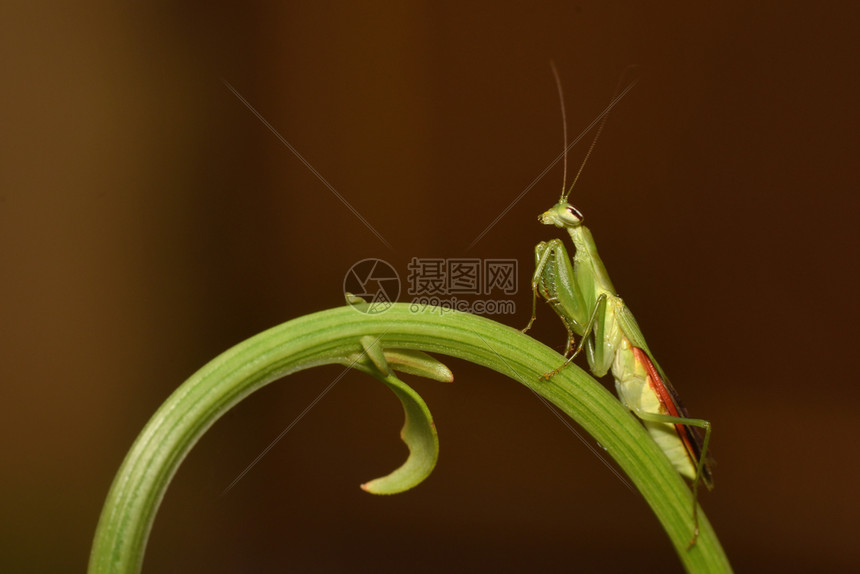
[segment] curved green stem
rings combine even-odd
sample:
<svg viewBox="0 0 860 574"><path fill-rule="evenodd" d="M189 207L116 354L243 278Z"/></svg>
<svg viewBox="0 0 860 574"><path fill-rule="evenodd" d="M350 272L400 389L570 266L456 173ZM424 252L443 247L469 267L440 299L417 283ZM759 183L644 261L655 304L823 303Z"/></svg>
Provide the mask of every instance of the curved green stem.
<svg viewBox="0 0 860 574"><path fill-rule="evenodd" d="M523 384L558 406L604 447L638 488L667 532L686 569L691 572L730 572L728 561L705 514L699 510L700 537L691 550L686 549L693 528L690 490L636 419L607 390L573 364L547 382L539 378L563 361L559 354L517 330L477 316L433 308L420 313L411 311L407 304L397 304L383 314L363 314L348 306L301 317L260 333L220 355L197 372L168 398L140 433L115 477L100 517L91 554L89 573L132 573L140 570L148 535L161 500L180 463L203 433L231 407L265 384L294 372L322 364L344 363L362 351L361 337L377 338L383 349L421 350L453 356L486 366Z"/></svg>

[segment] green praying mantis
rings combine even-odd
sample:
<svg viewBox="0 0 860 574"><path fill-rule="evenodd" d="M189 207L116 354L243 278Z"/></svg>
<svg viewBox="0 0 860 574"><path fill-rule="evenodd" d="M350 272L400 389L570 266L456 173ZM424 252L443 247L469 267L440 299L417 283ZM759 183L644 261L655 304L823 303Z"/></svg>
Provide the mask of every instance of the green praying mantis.
<svg viewBox="0 0 860 574"><path fill-rule="evenodd" d="M564 175L561 197L555 205L538 217L540 222L567 230L575 248L572 261L561 239L540 242L535 249L536 268L532 280L532 316L523 332L528 331L535 320L538 297L544 299L560 318L568 333L565 363L543 376L548 379L565 367L585 348L589 368L596 378L602 377L611 369L619 399L641 420L649 433L679 473L691 481L694 530L688 548L694 546L698 537L697 492L700 481L710 490L714 487L707 455L711 426L707 420L690 418L664 372L655 359L633 315L613 286L589 229L583 225L584 215L567 200L607 120L604 116L588 151L570 188L566 188L567 138L563 96L560 80L553 66L561 102L565 144ZM704 429L704 439L698 434L697 429ZM574 346L576 336L580 337L578 345Z"/></svg>

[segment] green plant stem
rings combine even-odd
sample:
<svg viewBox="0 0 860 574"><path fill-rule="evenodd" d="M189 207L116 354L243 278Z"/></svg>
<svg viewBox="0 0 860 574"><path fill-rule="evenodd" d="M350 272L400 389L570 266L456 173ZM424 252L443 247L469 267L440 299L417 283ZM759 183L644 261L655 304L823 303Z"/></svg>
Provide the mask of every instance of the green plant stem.
<svg viewBox="0 0 860 574"><path fill-rule="evenodd" d="M558 366L562 356L516 329L476 316L435 308L413 313L407 304L397 304L383 314L363 314L348 306L300 317L256 335L221 354L180 386L155 413L131 448L114 479L100 517L91 554L89 573L131 573L140 571L147 539L156 513L168 485L185 456L200 437L225 412L255 390L290 373L320 365L348 362L346 358L361 352L360 337L377 337L383 348L420 350L452 356L486 366L523 384L559 407L606 449L641 492L669 536L685 568L690 572L730 572L730 565L705 514L699 509L700 536L694 548L686 549L693 528L691 491L637 420L603 386L573 364L547 382L539 377Z"/></svg>

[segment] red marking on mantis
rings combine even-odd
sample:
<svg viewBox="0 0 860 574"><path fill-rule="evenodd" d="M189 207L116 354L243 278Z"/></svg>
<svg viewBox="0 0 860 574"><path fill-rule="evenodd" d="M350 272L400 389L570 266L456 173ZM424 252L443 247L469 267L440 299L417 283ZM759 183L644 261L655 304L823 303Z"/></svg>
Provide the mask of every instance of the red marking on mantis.
<svg viewBox="0 0 860 574"><path fill-rule="evenodd" d="M636 360L644 365L648 373L648 384L657 395L661 403L665 407L668 414L675 417L684 418L688 416L686 410L678 401L675 393L668 381L664 381L655 365L646 352L637 347L632 347ZM695 467L700 455L700 446L690 428L682 424L674 424L675 429Z"/></svg>

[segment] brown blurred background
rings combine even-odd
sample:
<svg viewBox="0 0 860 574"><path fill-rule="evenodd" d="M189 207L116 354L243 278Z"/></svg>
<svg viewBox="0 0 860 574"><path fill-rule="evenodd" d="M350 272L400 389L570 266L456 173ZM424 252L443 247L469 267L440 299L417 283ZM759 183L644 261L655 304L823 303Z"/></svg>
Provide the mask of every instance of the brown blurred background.
<svg viewBox="0 0 860 574"><path fill-rule="evenodd" d="M499 257L519 260L518 313L497 319L520 328L527 322L533 245L562 233L539 225L535 216L557 199L562 170L554 169L471 250L466 248L561 150L561 118L549 61L555 60L565 87L569 130L575 135L605 107L624 68L638 64L641 81L616 108L575 193L614 280L693 414L713 421L717 489L701 499L737 571L834 571L858 564L855 438L860 392L856 377L858 150L857 9L853 3L665 3L580 1L537 3L319 3L315 6L152 2L146 9L96 1L68 7L5 2L0 10L0 146L0 375L3 411L0 437L0 572L82 572L103 499L126 450L154 410L185 378L220 352L269 326L342 303L343 274L359 259L381 256L406 276L411 257ZM442 448L438 468L426 483L404 495L380 498L361 492L359 483L387 472L402 462L400 406L383 386L357 373L345 377L227 495L220 492L340 373L335 366L306 371L259 391L216 424L183 464L158 514L144 566L148 572L370 572L677 571L678 560L646 504L611 475L527 390L489 371L450 359L455 385L413 381L436 417ZM394 247L389 251L226 87L228 80ZM551 311L542 307L534 337L560 347L564 333ZM571 152L574 165L584 156L583 143Z"/></svg>

